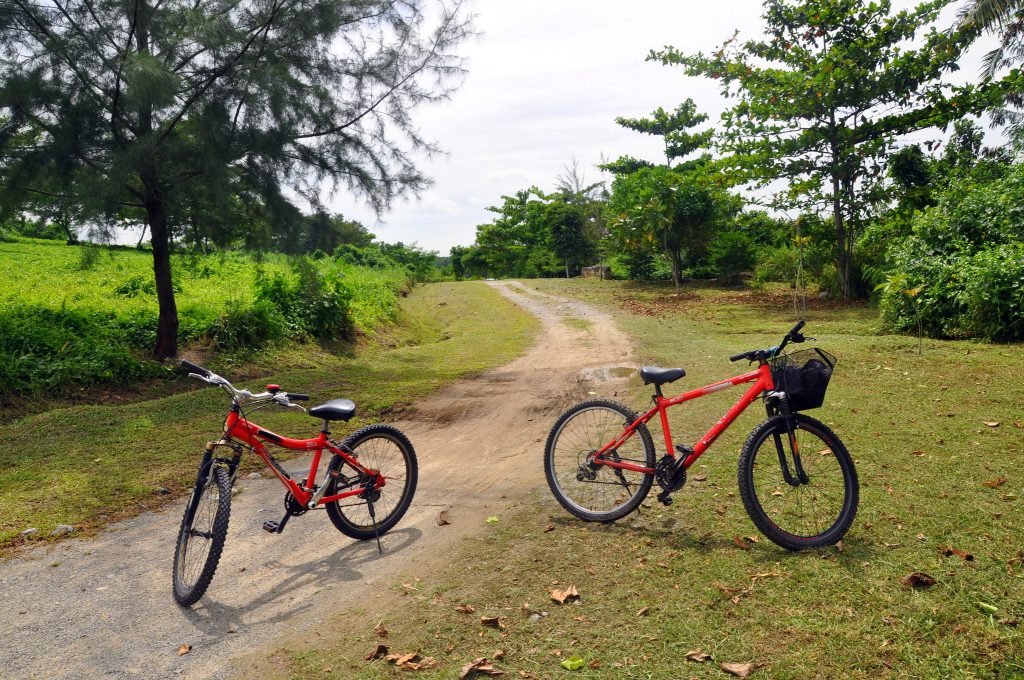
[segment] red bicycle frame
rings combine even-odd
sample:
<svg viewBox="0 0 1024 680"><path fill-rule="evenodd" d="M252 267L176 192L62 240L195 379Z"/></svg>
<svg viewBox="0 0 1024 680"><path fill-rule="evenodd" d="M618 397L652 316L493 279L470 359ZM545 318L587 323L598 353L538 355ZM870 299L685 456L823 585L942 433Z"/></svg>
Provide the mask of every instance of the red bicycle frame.
<svg viewBox="0 0 1024 680"><path fill-rule="evenodd" d="M603 457L605 453L618 448L634 433L639 425L648 423L657 414L659 414L668 456L674 459L675 455L667 413L668 408L738 385L748 383L754 383L728 411L694 446L692 451L682 461L683 468L689 468L749 405L763 393L776 389L768 363L762 363L756 370L686 392L676 397L666 398L662 395L660 385L656 387L655 406L634 421L614 440L588 457L590 462L645 474L653 474L655 469L627 462L610 460Z"/></svg>
<svg viewBox="0 0 1024 680"><path fill-rule="evenodd" d="M343 458L347 463L360 472L375 476L376 480L373 488L377 489L385 486L385 477L375 470L368 469L358 463L357 459L327 439L327 432L321 431L317 437L309 439L294 439L282 436L261 427L249 421L234 410L229 413L225 425L224 440L235 439L248 445L268 466L288 489L297 502L306 508L316 495L316 489L312 486L324 449ZM309 473L306 479L306 486L301 486L291 478L269 452L263 441L268 441L280 447L292 450L314 451ZM366 487L361 485L355 489L341 493L317 498L317 504L323 504L362 494Z"/></svg>

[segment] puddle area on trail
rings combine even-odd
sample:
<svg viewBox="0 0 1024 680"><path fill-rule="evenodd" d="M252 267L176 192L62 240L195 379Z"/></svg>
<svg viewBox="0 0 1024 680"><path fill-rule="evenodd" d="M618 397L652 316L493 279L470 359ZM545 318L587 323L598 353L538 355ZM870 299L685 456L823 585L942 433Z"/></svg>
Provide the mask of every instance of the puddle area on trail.
<svg viewBox="0 0 1024 680"><path fill-rule="evenodd" d="M582 381L591 382L623 382L632 378L638 374L638 370L635 365L627 364L617 364L608 366L592 367L584 369L579 372L579 377Z"/></svg>

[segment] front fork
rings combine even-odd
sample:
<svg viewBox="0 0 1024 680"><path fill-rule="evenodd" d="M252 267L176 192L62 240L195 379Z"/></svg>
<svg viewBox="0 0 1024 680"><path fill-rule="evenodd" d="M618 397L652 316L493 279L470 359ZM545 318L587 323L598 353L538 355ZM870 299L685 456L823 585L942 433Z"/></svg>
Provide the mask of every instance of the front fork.
<svg viewBox="0 0 1024 680"><path fill-rule="evenodd" d="M795 422L796 416L792 413L781 413L780 409L774 405L767 406L768 416L782 415L786 425L786 435L789 442L794 474L791 470L782 439L781 433L773 430L772 435L783 477L787 484L794 487L809 483L809 479L803 468L796 434Z"/></svg>

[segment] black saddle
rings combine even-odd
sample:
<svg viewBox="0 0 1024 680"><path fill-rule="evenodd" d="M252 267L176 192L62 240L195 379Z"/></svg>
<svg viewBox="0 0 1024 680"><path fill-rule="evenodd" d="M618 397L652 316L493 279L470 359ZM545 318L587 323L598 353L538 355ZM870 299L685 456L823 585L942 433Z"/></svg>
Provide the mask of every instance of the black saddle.
<svg viewBox="0 0 1024 680"><path fill-rule="evenodd" d="M338 398L309 409L308 414L316 418L331 421L348 421L355 415L356 407L355 403L348 399Z"/></svg>
<svg viewBox="0 0 1024 680"><path fill-rule="evenodd" d="M686 375L684 368L664 368L652 366L645 366L640 369L640 376L645 384L652 384L659 385L672 382Z"/></svg>

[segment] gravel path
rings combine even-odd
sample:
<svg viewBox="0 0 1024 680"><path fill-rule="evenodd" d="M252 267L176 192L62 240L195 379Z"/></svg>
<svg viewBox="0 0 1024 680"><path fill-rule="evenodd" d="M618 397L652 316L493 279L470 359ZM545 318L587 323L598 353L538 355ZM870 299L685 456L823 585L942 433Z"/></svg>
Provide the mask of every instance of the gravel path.
<svg viewBox="0 0 1024 680"><path fill-rule="evenodd" d="M544 438L556 414L585 391L588 380L607 378L606 366L628 363L631 351L628 341L605 314L585 305L528 290L512 281L490 284L543 321L543 327L531 351L510 364L445 388L401 416L397 424L414 442L420 462L419 486L411 509L397 528L383 538L384 554L378 555L374 542L354 542L336 531L321 511L292 519L283 535L270 535L260 529L264 520L281 518L283 491L275 479L239 480L224 554L207 595L190 610L177 607L170 595L170 567L184 500L110 527L97 537L33 549L0 564L0 628L5 636L0 651L0 678L76 678L223 678L280 639L311 630L327 615L371 604L402 573L443 563L460 538L483 529L485 517L513 507L531 494L546 491L540 455ZM452 524L440 528L435 521L440 510L449 510ZM303 459L286 462L288 471L303 469ZM565 324L571 318L586 319L590 324ZM187 654L178 655L182 645L192 646Z"/></svg>

